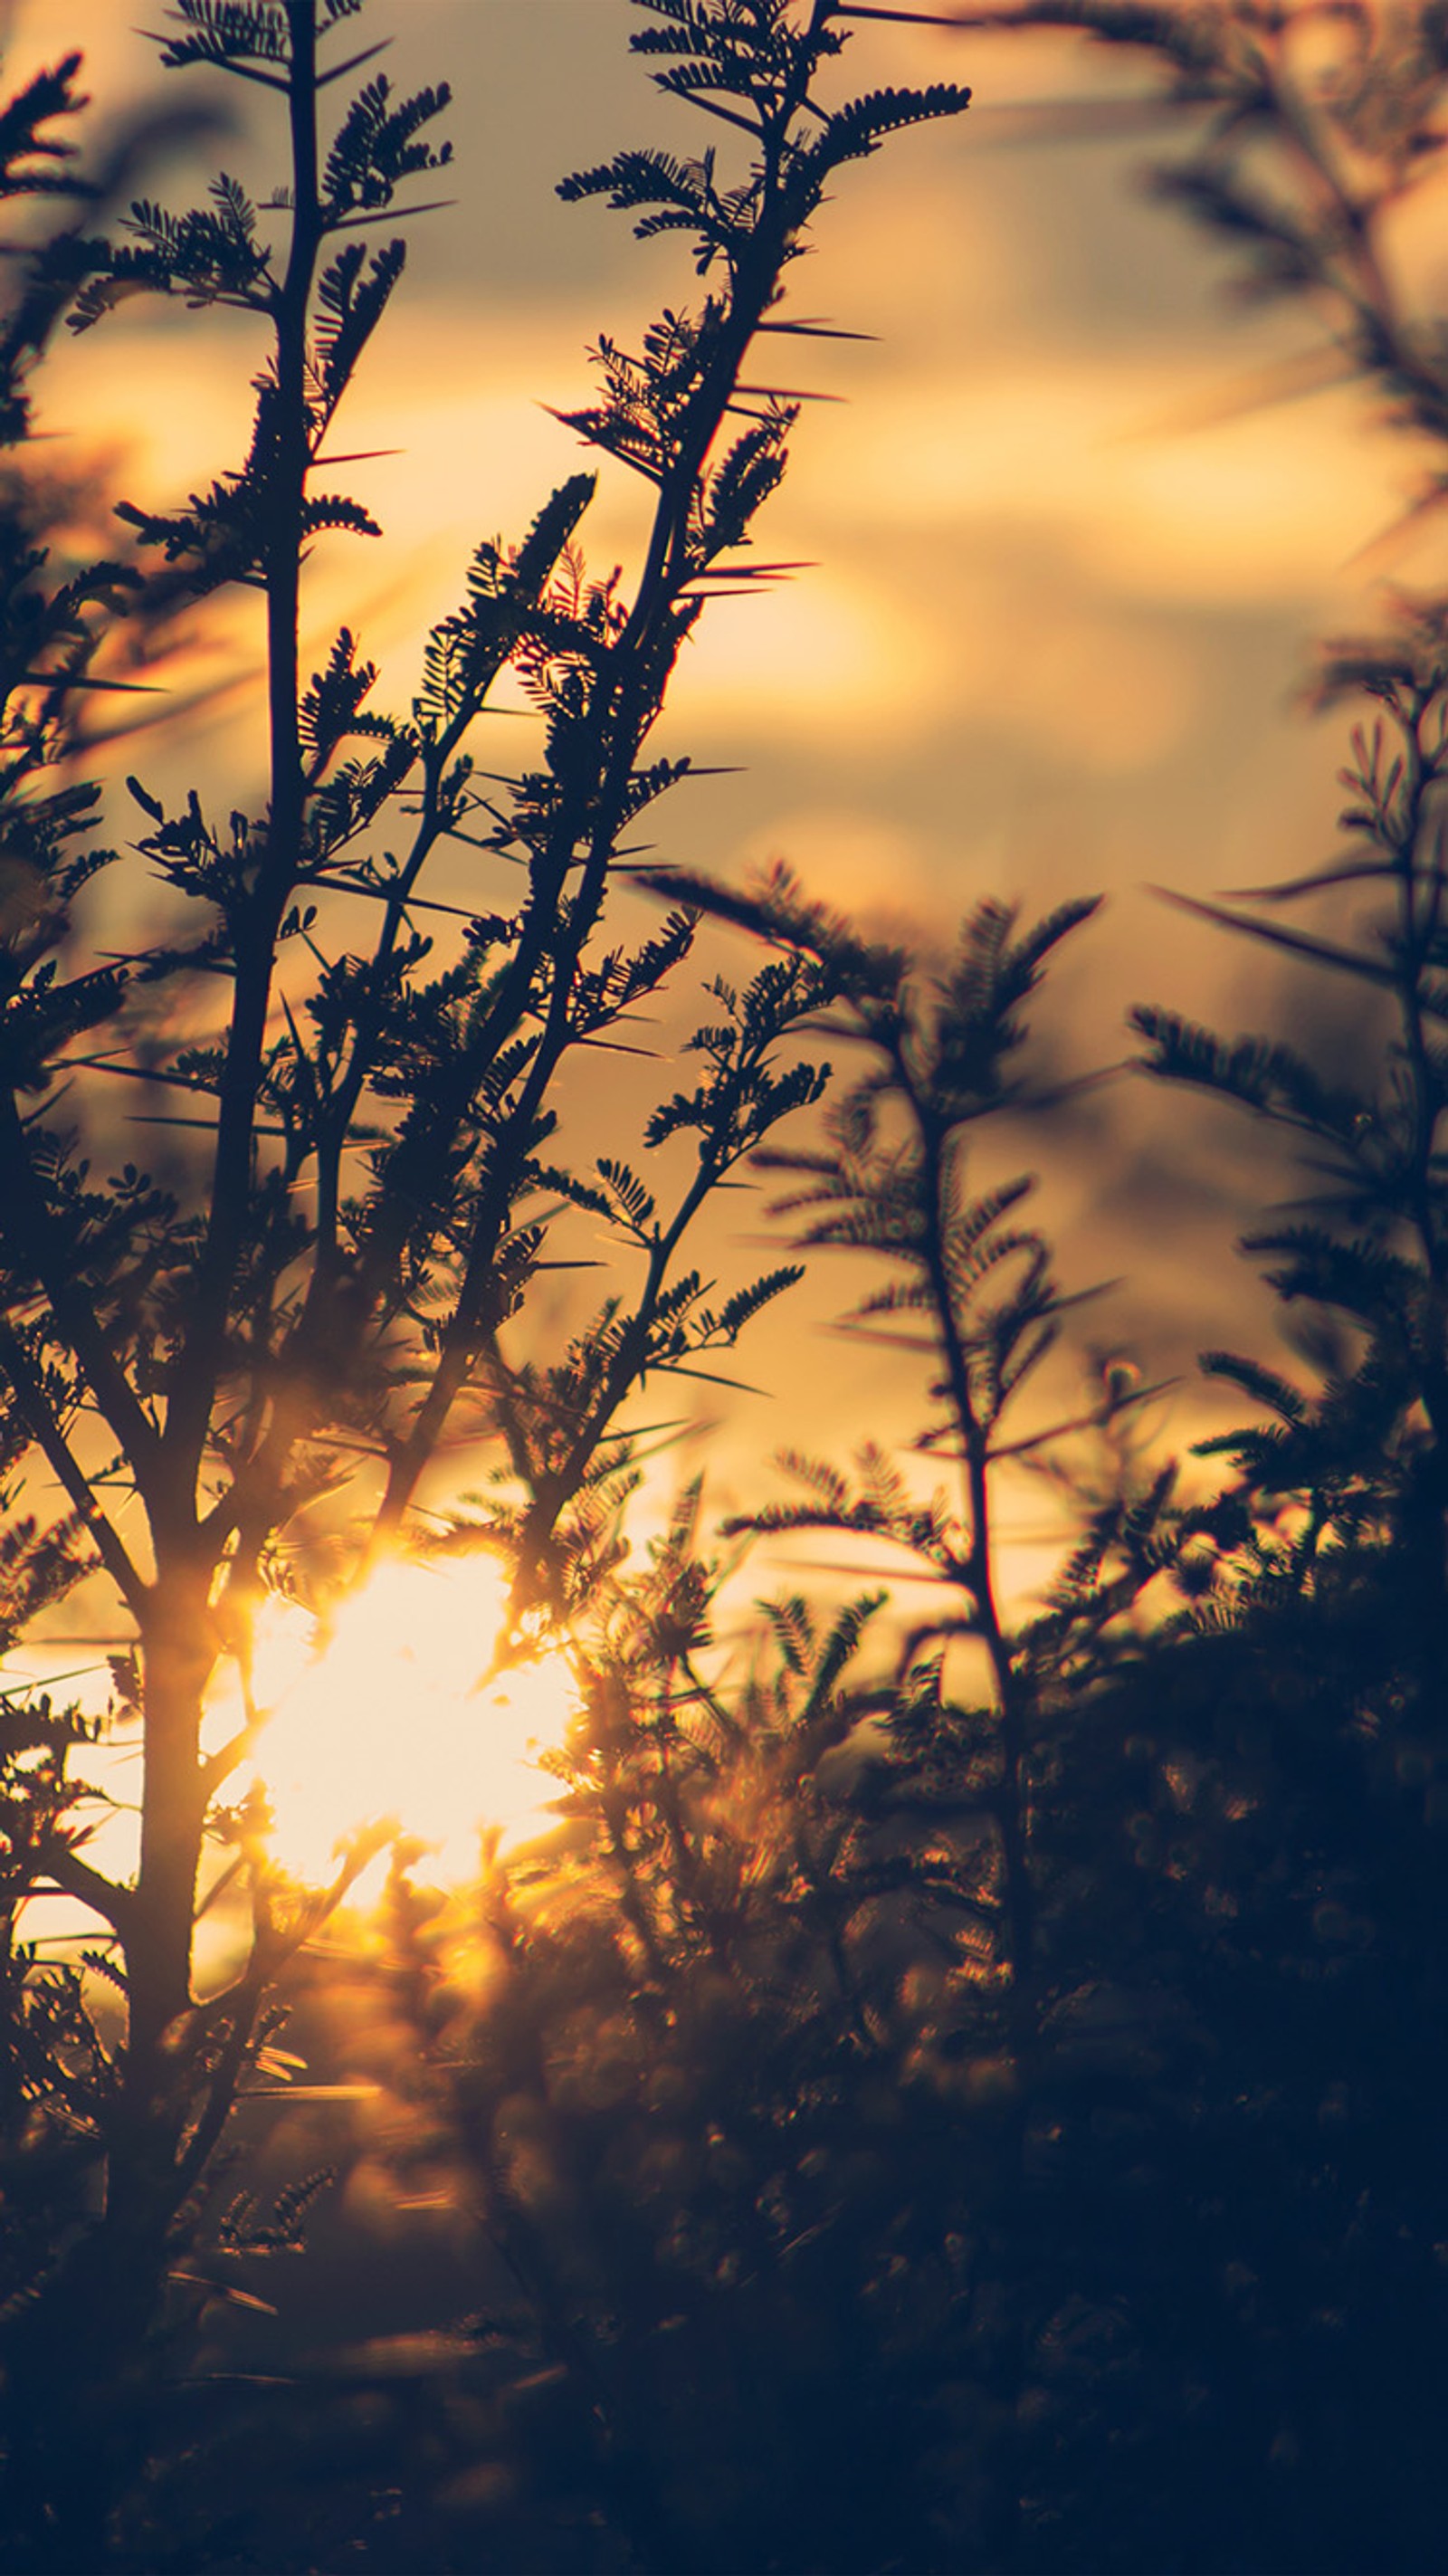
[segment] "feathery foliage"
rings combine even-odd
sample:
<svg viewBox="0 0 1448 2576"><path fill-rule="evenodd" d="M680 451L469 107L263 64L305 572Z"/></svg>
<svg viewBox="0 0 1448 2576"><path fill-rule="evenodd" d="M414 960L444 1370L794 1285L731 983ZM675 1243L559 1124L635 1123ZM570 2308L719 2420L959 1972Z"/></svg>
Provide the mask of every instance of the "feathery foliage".
<svg viewBox="0 0 1448 2576"><path fill-rule="evenodd" d="M24 431L23 370L61 309L79 332L106 325L141 292L250 316L267 335L246 455L175 509L120 508L141 551L191 600L233 584L256 593L265 636L267 797L221 819L198 788L177 808L137 776L138 862L166 898L164 925L132 956L86 963L79 915L97 791L43 780L74 740L73 707L134 576L102 565L53 590L10 522L5 656L7 871L0 1025L0 1215L6 1461L40 1460L65 1497L62 1520L11 1541L16 1613L83 1573L107 1588L136 1640L128 1695L143 1750L139 1866L132 1882L90 1866L53 1711L38 1708L20 1758L28 1837L16 1903L37 1886L63 1889L97 1915L123 1998L119 2029L89 2022L79 1987L18 1958L7 1994L22 2019L62 2015L80 2070L52 2108L61 2164L89 2174L102 2213L54 2236L13 2332L10 2525L27 2564L93 2557L133 2434L171 2248L266 2039L269 1986L361 1864L352 1851L329 1891L288 1898L224 1794L255 1733L202 1750L205 1695L228 1662L248 1681L250 1618L270 1567L305 1549L308 1513L370 1458L381 1483L357 1492L343 1551L356 1565L405 1540L419 1487L445 1440L492 1441L508 1482L495 1530L517 1566L516 1607L568 1608L599 1569L590 1546L600 1487L629 1480L628 1404L650 1376L706 1366L796 1274L789 1266L719 1292L684 1255L694 1218L727 1173L824 1080L790 1045L825 989L817 969L769 966L693 1042L700 1078L660 1103L645 1134L661 1183L618 1240L625 1283L555 1358L520 1339L556 1228L618 1187L559 1166L559 1079L683 964L694 926L677 908L661 930L605 929L638 815L688 770L647 751L679 649L704 607L700 578L741 545L780 473L795 405L741 390L741 371L833 169L893 128L956 112L965 93L906 94L821 120L810 85L844 40L834 7L703 6L664 85L694 97L727 72L753 154L721 220L721 276L700 316L659 324L640 363L604 356L602 403L574 417L583 438L645 465L658 495L634 594L591 581L575 546L593 478L570 477L519 543L478 546L460 607L431 636L410 713L382 712L358 636L344 628L310 683L299 655L304 566L318 540L379 533L370 511L325 480L333 425L406 265L403 239L353 236L417 209L410 190L447 166L445 83L399 97L368 47L336 55L357 8L334 0L182 0L160 56L167 72L223 74L272 94L289 136L285 175L264 204L223 173L202 205L177 212L141 194L115 234L60 232L39 253L7 343L12 425ZM139 1085L180 1137L164 1186L134 1163L102 1180L88 1144L115 1078ZM224 1992L203 2004L192 1990L193 1931L219 1858L253 1887L251 1946ZM502 782L479 774L468 737L503 672L516 671L543 717L540 765ZM74 106L72 61L11 106L1 138L13 187L62 178L55 121ZM479 894L446 952L421 927L424 871L446 846L475 854ZM74 2476L67 2425L77 2402L98 2416L85 2475ZM84 2316L84 2387L69 2385Z"/></svg>

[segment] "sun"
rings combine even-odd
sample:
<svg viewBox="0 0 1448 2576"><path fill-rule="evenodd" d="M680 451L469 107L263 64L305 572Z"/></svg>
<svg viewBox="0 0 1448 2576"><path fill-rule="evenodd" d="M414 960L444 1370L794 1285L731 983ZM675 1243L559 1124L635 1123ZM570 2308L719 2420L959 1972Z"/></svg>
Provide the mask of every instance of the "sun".
<svg viewBox="0 0 1448 2576"><path fill-rule="evenodd" d="M505 1622L507 1598L502 1568L490 1558L470 1557L438 1566L407 1559L386 1562L340 1606L325 1633L307 1612L277 1595L257 1619L253 1684L256 1703L268 1715L253 1758L235 1774L237 1795L260 1785L275 1821L268 1848L281 1868L316 1884L332 1877L339 1848L360 1828L387 1818L427 1847L429 1875L458 1884L477 1873L480 1832L496 1828L506 1847L547 1829L558 1784L539 1765L539 1755L561 1745L578 1706L576 1681L565 1653L555 1647L484 1680Z"/></svg>

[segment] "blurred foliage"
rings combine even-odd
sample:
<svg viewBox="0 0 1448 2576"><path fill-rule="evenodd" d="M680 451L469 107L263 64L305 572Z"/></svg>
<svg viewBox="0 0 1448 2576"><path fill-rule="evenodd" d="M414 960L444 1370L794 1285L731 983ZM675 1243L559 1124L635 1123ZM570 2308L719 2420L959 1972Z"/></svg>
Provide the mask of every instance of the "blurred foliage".
<svg viewBox="0 0 1448 2576"><path fill-rule="evenodd" d="M718 1577L692 1493L640 1568L618 1563L594 1595L583 1709L559 1772L559 1829L510 1861L493 1854L466 1902L430 1894L405 1850L364 1954L313 1962L295 2001L311 2072L373 2086L309 2307L303 2274L274 2395L215 2381L224 2424L163 2489L184 2565L705 2570L1412 2568L1433 2563L1443 2493L1433 2365L1444 2313L1441 1842L1448 1786L1395 1553L1371 1524L1304 1548L1309 1518L1239 1442L1240 1477L1210 1503L1183 1501L1134 1425L1141 1388L1109 1357L1052 1452L1083 1532L1040 1613L991 1640L976 1582L1006 1437L988 1360L1060 1303L1042 1247L1013 1223L992 1337L980 1338L980 1247L1003 1212L969 1175L1041 957L1062 923L1025 936L986 906L934 984L887 956L837 956L838 1028L865 1065L821 1155L789 1158L815 1231L839 1221L888 1263L906 1326L933 1373L977 1319L971 1424L945 1398L928 1437L959 1477L959 1504L869 1452L852 1475L796 1461L798 1501L763 1507L762 1526L826 1529L880 1554L880 1583L830 1612L793 1593L763 1604L747 1671L712 1632ZM335 2316L338 2269L387 2258L422 2275L359 2340ZM821 954L846 934L777 886L755 926ZM914 1294L934 1233L956 1245L937 1296ZM906 1635L888 1607L901 1569L928 1605ZM247 2469L260 2440L280 2465L258 2509ZM210 2357L258 2357L246 2318Z"/></svg>

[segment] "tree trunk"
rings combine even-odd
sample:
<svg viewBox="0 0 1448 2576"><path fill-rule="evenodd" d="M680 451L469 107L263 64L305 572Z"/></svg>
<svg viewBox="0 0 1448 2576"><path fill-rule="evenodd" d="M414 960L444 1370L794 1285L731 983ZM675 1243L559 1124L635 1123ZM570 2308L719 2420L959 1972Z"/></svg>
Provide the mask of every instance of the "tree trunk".
<svg viewBox="0 0 1448 2576"><path fill-rule="evenodd" d="M196 1885L205 1803L200 1756L202 1698L214 1661L204 1582L191 1576L157 1585L144 1626L146 1747L140 1868L124 1945L130 1998L128 2036L115 2102L104 2116L105 2209L45 2278L6 2334L8 2454L0 2497L0 2564L32 2576L81 2576L106 2565L113 2509L145 2462L153 2373L150 2341L164 2298L172 2225L185 2190L178 2166L193 2104L185 2044Z"/></svg>

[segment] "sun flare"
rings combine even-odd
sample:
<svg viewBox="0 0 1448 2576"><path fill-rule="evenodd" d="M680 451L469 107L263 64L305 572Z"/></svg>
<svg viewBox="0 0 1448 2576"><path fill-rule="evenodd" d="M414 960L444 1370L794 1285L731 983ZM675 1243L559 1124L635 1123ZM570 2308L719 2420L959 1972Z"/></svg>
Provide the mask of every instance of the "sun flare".
<svg viewBox="0 0 1448 2576"><path fill-rule="evenodd" d="M303 1608L276 1596L259 1615L254 1652L254 1695L267 1717L253 1760L237 1773L237 1794L259 1783L275 1820L268 1847L282 1868L318 1883L332 1876L339 1847L361 1827L389 1817L428 1848L430 1875L457 1884L476 1872L481 1831L497 1827L506 1846L547 1829L558 1785L539 1765L539 1755L561 1745L577 1706L577 1686L566 1655L556 1647L484 1679L504 1624L507 1593L500 1566L476 1556L441 1567L400 1560L387 1563L339 1607L327 1633Z"/></svg>

